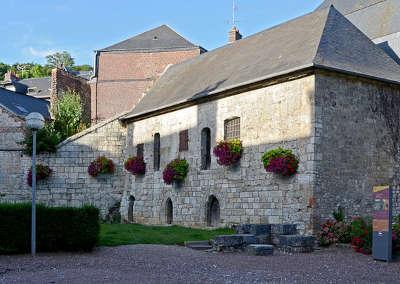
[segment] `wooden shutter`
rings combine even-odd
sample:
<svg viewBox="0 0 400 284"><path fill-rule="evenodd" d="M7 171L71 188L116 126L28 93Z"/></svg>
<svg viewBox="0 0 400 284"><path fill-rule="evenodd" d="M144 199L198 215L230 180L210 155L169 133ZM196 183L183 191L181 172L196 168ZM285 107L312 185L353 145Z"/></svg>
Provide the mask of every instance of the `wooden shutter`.
<svg viewBox="0 0 400 284"><path fill-rule="evenodd" d="M137 157L144 157L144 144L140 143L142 144L137 144Z"/></svg>
<svg viewBox="0 0 400 284"><path fill-rule="evenodd" d="M182 130L184 131L180 131L179 136L179 150L180 152L184 151L188 151L188 145L189 139L188 134L188 130Z"/></svg>
<svg viewBox="0 0 400 284"><path fill-rule="evenodd" d="M210 168L211 160L211 152L210 154L211 148L211 140L210 129L208 128L204 128L201 133L201 168L202 170L206 170Z"/></svg>
<svg viewBox="0 0 400 284"><path fill-rule="evenodd" d="M158 133L157 132L154 136L154 170L157 171L160 169L160 134Z"/></svg>

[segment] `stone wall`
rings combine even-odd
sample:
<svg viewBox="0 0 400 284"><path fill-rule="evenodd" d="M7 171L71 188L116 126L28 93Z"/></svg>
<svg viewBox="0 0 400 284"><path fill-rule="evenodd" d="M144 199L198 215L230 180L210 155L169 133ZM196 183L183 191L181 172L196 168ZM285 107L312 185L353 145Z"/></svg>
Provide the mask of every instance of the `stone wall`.
<svg viewBox="0 0 400 284"><path fill-rule="evenodd" d="M98 58L97 77L91 82L92 94L92 121L100 121L121 113L132 109L141 98L143 94L153 83L169 64L176 64L200 54L200 48L188 50L184 50L159 52L121 52L117 51L111 52L99 52Z"/></svg>
<svg viewBox="0 0 400 284"><path fill-rule="evenodd" d="M5 192L14 192L24 186L25 182L25 174L26 170L25 166L28 160L22 153L22 147L19 143L24 139L24 120L0 106L0 182L0 201ZM17 201L21 197L15 197Z"/></svg>
<svg viewBox="0 0 400 284"><path fill-rule="evenodd" d="M148 224L166 224L166 202L169 197L173 205L173 223L188 226L206 226L207 207L210 196L214 196L219 200L221 219L221 226L240 223L296 223L302 232L309 231L312 212L309 201L313 194L314 170L313 154L314 126L314 75L228 97L130 123L128 127L127 155L135 155L137 144L144 143L144 157L147 164L145 177L127 176L127 190L124 194L121 210L124 218L128 220L129 198L134 199L133 214L133 221ZM200 134L203 128L208 127L211 131L211 146L214 147L224 134L224 120L240 116L241 124L241 138L243 142L244 150L240 165L234 169L220 166L212 154L211 170L200 170ZM262 153L279 146L291 148L300 159L299 173L292 178L283 179L265 171L261 159ZM162 171L167 163L177 157L186 158L190 165L189 175L181 188L165 185L162 179ZM161 134L161 170L154 172L153 167L153 136L156 132ZM179 131L189 129L189 151L178 153Z"/></svg>
<svg viewBox="0 0 400 284"><path fill-rule="evenodd" d="M316 204L315 217L317 225L322 219L332 218L331 214L339 205L345 208L346 213L349 217L358 215L371 216L373 208L372 189L374 185L391 184L394 174L395 163L391 137L384 118L379 112L376 102L381 95L400 96L399 87L367 80L327 73L321 73L316 76L316 127L315 154L317 169L315 192Z"/></svg>
<svg viewBox="0 0 400 284"><path fill-rule="evenodd" d="M108 209L120 201L124 187L123 152L125 148L126 134L126 128L122 126L117 118L113 118L69 138L58 146L57 154L42 154L38 156L38 162L50 166L53 172L48 180L38 182L37 202L53 206L80 206L86 204L92 204L100 208L103 217L108 214ZM7 162L5 167L0 168L0 176L10 175L13 180L5 184L0 181L0 202L14 202L29 201L31 197L31 189L26 182L26 177L31 161L30 157L22 156L22 152L13 152L7 151L0 154ZM91 161L103 154L113 160L116 166L116 171L113 175L109 175L93 178L87 174L87 168Z"/></svg>

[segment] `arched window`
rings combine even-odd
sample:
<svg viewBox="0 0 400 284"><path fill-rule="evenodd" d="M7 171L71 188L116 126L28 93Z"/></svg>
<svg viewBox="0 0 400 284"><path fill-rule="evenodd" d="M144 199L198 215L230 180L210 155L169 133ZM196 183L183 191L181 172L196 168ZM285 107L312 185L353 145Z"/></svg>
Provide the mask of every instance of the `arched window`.
<svg viewBox="0 0 400 284"><path fill-rule="evenodd" d="M154 170L157 171L160 169L160 135L161 134L157 133L155 134L154 135Z"/></svg>
<svg viewBox="0 0 400 284"><path fill-rule="evenodd" d="M201 170L207 170L210 168L211 160L211 133L209 128L203 128L203 129L201 133Z"/></svg>
<svg viewBox="0 0 400 284"><path fill-rule="evenodd" d="M217 227L220 223L220 207L218 199L213 195L211 195L208 200L207 205L207 209L206 207L207 213L205 214L207 214L206 218L207 226L212 227Z"/></svg>
<svg viewBox="0 0 400 284"><path fill-rule="evenodd" d="M128 220L129 222L133 222L133 212L135 200L134 196L130 196L129 198L128 209Z"/></svg>
<svg viewBox="0 0 400 284"><path fill-rule="evenodd" d="M170 198L168 198L166 202L165 209L165 215L166 223L168 224L172 224L173 222L173 206L172 202Z"/></svg>

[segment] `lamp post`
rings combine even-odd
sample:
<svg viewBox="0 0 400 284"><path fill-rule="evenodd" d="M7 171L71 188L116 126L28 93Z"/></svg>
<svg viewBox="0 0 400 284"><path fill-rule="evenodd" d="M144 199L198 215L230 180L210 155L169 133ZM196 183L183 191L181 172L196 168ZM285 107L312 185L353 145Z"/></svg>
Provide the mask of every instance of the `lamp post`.
<svg viewBox="0 0 400 284"><path fill-rule="evenodd" d="M26 120L26 124L28 128L32 130L33 135L32 158L32 204L31 227L31 253L34 257L36 253L36 138L37 130L44 128L44 120L43 116L39 113L34 112L27 115Z"/></svg>

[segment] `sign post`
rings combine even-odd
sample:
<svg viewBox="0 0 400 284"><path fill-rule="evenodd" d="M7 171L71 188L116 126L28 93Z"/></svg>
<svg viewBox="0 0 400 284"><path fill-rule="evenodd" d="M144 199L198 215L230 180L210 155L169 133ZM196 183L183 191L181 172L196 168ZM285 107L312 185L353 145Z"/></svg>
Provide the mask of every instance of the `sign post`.
<svg viewBox="0 0 400 284"><path fill-rule="evenodd" d="M372 247L373 258L376 260L380 260L390 262L392 259L392 189L388 186L377 186L373 188L374 205L373 224L373 249Z"/></svg>

